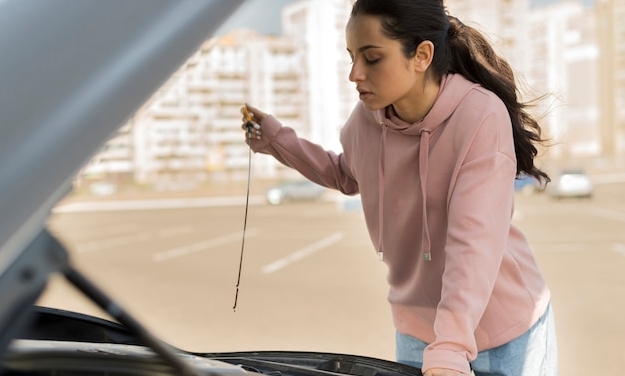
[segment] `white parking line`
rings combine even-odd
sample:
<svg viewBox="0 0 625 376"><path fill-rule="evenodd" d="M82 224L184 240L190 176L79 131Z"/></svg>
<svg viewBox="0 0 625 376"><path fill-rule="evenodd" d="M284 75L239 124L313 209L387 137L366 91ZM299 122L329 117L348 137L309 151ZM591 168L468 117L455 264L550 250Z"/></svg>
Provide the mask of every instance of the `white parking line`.
<svg viewBox="0 0 625 376"><path fill-rule="evenodd" d="M237 241L242 241L242 232L237 232L228 234L186 246L176 248L161 252L156 253L152 255L152 260L155 262L159 262L196 253L220 246ZM257 230L251 229L246 231L246 238L254 237L258 234Z"/></svg>
<svg viewBox="0 0 625 376"><path fill-rule="evenodd" d="M532 244L532 249L537 252L564 253L587 252L595 253L608 251L618 253L625 256L625 243L606 243L584 242L570 242L568 243L536 244Z"/></svg>
<svg viewBox="0 0 625 376"><path fill-rule="evenodd" d="M235 197L227 196L223 197L176 198L164 199L166 198L154 199L120 200L81 202L76 202L63 204L53 208L53 213L92 212L95 211L113 211L163 209L175 209L193 207L208 207L231 206L237 206L245 204L246 200L245 196ZM264 197L260 196L249 196L249 205L264 203Z"/></svg>
<svg viewBox="0 0 625 376"><path fill-rule="evenodd" d="M104 239L106 240L95 241L77 245L75 250L79 253L93 252L111 248L129 245L142 242L146 242L155 239L161 239L176 236L193 232L193 228L190 226L181 226L173 228L165 229L156 232L141 232L128 235Z"/></svg>
<svg viewBox="0 0 625 376"><path fill-rule="evenodd" d="M87 231L91 231L92 229L97 228L97 232L99 236L103 236L127 234L135 232L140 228L139 223L120 223L109 225L103 225L99 224L86 227L72 226L53 222L49 225L52 230L61 229L66 236L75 237L79 237Z"/></svg>
<svg viewBox="0 0 625 376"><path fill-rule="evenodd" d="M281 269L318 251L327 247L328 247L344 238L344 232L337 232L333 234L297 251L296 251L285 257L277 260L263 267L262 272L266 274L272 273Z"/></svg>
<svg viewBox="0 0 625 376"><path fill-rule="evenodd" d="M603 208L599 207L592 207L591 210L592 210L591 214L599 217L618 221L625 222L625 213L618 211Z"/></svg>

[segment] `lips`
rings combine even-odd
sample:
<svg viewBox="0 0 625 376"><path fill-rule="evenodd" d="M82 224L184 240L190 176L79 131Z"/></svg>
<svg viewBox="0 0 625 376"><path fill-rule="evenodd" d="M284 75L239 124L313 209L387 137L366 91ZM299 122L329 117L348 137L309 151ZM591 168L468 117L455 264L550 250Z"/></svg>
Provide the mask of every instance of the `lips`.
<svg viewBox="0 0 625 376"><path fill-rule="evenodd" d="M358 88L357 89L358 93L359 91L359 97L361 100L369 97L373 94L371 92Z"/></svg>

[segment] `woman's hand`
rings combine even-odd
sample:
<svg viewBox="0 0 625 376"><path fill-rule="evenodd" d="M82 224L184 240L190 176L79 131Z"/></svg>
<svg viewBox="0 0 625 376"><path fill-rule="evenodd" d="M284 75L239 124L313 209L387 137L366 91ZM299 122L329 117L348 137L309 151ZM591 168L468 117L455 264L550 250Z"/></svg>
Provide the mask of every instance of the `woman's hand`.
<svg viewBox="0 0 625 376"><path fill-rule="evenodd" d="M243 116L242 121L242 129L246 131L246 139L261 139L261 129L260 125L262 120L268 115L256 108L249 105L250 104L245 104L245 106L241 108L241 112Z"/></svg>
<svg viewBox="0 0 625 376"><path fill-rule="evenodd" d="M423 376L470 376L470 374L463 373L455 370L440 368L432 368L423 374Z"/></svg>

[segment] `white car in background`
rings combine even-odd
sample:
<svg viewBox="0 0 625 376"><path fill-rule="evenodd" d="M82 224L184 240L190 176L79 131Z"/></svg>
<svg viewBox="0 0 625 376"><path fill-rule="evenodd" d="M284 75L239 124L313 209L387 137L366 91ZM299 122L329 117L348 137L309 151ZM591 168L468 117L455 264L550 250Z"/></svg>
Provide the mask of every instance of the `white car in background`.
<svg viewBox="0 0 625 376"><path fill-rule="evenodd" d="M547 186L547 190L550 196L554 198L577 197L588 198L592 197L593 191L593 184L591 178L584 170L578 169L573 169L571 170L564 170L557 174Z"/></svg>

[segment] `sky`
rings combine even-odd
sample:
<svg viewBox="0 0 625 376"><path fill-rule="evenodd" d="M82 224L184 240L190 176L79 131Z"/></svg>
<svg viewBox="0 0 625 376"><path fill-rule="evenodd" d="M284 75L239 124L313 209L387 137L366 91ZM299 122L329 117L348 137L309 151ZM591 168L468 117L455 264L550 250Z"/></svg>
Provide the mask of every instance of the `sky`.
<svg viewBox="0 0 625 376"><path fill-rule="evenodd" d="M242 28L246 27L264 34L268 34L281 35L281 9L287 4L295 2L300 0L247 0L222 26L217 32L218 35L236 28Z"/></svg>
<svg viewBox="0 0 625 376"><path fill-rule="evenodd" d="M224 24L217 32L218 36L232 29L246 27L264 34L281 35L281 9L286 5L300 0L247 0ZM531 0L532 7L539 7L549 5L556 3L561 0ZM578 0L588 6L592 6L595 0Z"/></svg>

